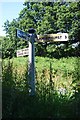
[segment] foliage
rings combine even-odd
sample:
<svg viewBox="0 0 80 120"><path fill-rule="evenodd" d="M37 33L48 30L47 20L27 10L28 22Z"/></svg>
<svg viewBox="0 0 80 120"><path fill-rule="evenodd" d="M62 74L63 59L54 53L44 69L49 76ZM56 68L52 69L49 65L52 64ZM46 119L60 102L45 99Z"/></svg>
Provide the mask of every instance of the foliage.
<svg viewBox="0 0 80 120"><path fill-rule="evenodd" d="M28 92L28 88L26 62L26 58L16 58L8 60L4 60L3 63L3 80L2 82L3 88L2 92L3 96L3 119L8 118L6 119L14 118L12 119L19 118L26 118L24 119L31 118L60 118L58 119L67 118L80 118L80 92L80 88L79 87L77 92L74 88L74 86L77 90L77 86L74 84L73 86L73 80L75 80L74 83L76 83L76 81L80 81L79 78L79 67L76 61L80 62L79 61L80 58L63 58L59 60L55 59L44 58L36 57L36 95L34 96L29 96ZM50 84L50 71L52 75L52 84ZM78 66L78 70L77 68ZM78 73L78 77L77 75Z"/></svg>
<svg viewBox="0 0 80 120"><path fill-rule="evenodd" d="M75 68L75 70L73 76L73 80L72 84L73 84L75 90L80 92L80 58L78 57L75 62L76 64L74 68Z"/></svg>
<svg viewBox="0 0 80 120"><path fill-rule="evenodd" d="M0 60L2 57L2 42L3 38L4 37L0 36Z"/></svg>
<svg viewBox="0 0 80 120"><path fill-rule="evenodd" d="M58 2L24 2L24 8L20 11L19 16L17 19L13 19L12 22L10 22L7 20L4 24L4 29L6 32L7 37L6 39L8 40L4 40L3 45L3 58L10 56L10 58L11 57L16 55L16 49L19 49L23 47L26 47L26 43L28 47L28 43L27 42L22 40L23 39L16 38L16 28L22 29L23 31L28 32L29 27L30 28L34 28L36 30L36 34L48 34L60 32L67 32L69 35L69 42L63 45L65 47L61 50L64 51L59 54L58 55L58 50L59 50L62 48L57 46L55 49L56 54L57 54L56 56L60 55L63 56L70 54L72 55L76 55L74 51L76 51L76 47L75 49L72 49L72 43L79 43L77 47L79 48L80 44L80 34L79 36L80 30L80 20L79 22L80 16L80 1L74 2L67 2L61 1L63 2L56 1ZM43 43L41 44L37 44L36 47L37 51L36 54L39 55L43 54L42 55L44 56L45 54L44 46L46 49L49 45L51 50L51 45L47 43L45 44L47 45L43 45ZM80 55L79 51L77 49L77 54ZM44 54L41 53L41 54L38 53L41 51L43 51ZM46 50L46 54L47 56L47 53L49 57L49 54ZM6 51L5 45L7 46L7 50ZM53 51L49 52L55 54L54 53ZM52 43L56 45L57 43L56 43ZM11 52L11 53L9 56L9 52ZM51 54L50 54L51 57L53 55ZM5 55L6 53L7 51L7 55ZM60 43L58 43L58 44L62 44ZM12 48L12 52L11 50ZM66 54L65 52L66 50ZM13 52L13 56L12 54Z"/></svg>

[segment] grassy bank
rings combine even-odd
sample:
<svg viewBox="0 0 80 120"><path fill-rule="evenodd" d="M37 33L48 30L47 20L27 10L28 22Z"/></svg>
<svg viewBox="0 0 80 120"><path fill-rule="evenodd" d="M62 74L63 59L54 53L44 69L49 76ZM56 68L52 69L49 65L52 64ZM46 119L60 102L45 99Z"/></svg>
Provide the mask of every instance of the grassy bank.
<svg viewBox="0 0 80 120"><path fill-rule="evenodd" d="M80 78L80 69L79 65L80 61L80 58L75 57L71 57L58 59L53 58L53 59L38 57L35 58L35 70L36 76L35 74L36 82L36 95L32 97L28 95L28 78L27 74L28 66L28 58L24 57L19 57L21 58L14 58L9 60L7 59L3 60L3 118L9 117L18 118L37 117L44 118L42 117L51 118L63 118L80 117L80 102L79 104L80 96L80 90L79 86Z"/></svg>

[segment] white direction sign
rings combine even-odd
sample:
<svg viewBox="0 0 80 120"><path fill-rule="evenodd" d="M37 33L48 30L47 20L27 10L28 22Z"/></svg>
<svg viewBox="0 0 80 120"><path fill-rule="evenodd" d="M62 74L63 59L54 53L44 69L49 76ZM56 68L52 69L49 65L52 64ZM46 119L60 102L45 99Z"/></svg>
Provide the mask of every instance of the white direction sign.
<svg viewBox="0 0 80 120"><path fill-rule="evenodd" d="M22 38L26 40L28 40L29 34L26 33L21 30L17 29L16 32L16 36L20 38Z"/></svg>
<svg viewBox="0 0 80 120"><path fill-rule="evenodd" d="M68 34L66 33L59 33L55 34L49 34L41 35L37 35L37 42L53 42L64 41L68 41Z"/></svg>
<svg viewBox="0 0 80 120"><path fill-rule="evenodd" d="M25 49L17 50L17 57L22 56L29 55L29 48L23 48Z"/></svg>

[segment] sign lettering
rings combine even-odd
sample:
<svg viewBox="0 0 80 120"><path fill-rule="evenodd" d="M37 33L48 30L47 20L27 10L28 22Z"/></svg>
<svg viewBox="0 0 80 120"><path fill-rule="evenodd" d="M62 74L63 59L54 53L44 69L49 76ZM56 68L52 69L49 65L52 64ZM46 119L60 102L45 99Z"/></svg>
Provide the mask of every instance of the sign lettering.
<svg viewBox="0 0 80 120"><path fill-rule="evenodd" d="M22 56L29 55L29 48L23 48L25 49L17 50L17 57Z"/></svg>
<svg viewBox="0 0 80 120"><path fill-rule="evenodd" d="M17 29L16 32L17 37L22 38L26 40L28 40L29 34L26 33L21 30Z"/></svg>
<svg viewBox="0 0 80 120"><path fill-rule="evenodd" d="M68 41L68 34L66 33L60 33L56 34L52 34L42 35L37 35L37 42L51 42L54 41L52 42L63 41Z"/></svg>

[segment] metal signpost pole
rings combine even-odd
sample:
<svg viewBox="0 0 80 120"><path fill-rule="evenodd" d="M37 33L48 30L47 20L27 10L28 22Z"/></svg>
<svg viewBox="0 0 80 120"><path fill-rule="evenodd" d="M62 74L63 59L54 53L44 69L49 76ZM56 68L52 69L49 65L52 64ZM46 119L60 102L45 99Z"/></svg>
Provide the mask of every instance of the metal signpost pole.
<svg viewBox="0 0 80 120"><path fill-rule="evenodd" d="M30 34L29 47L29 67L27 68L29 68L28 72L29 84L29 95L33 95L31 96L35 95L35 46L34 45L35 37L34 33L30 33L29 36ZM31 32L33 31L28 31Z"/></svg>
<svg viewBox="0 0 80 120"><path fill-rule="evenodd" d="M29 90L29 94L31 95L35 95L35 65L34 61L35 63L34 57L35 59L35 49L34 45L35 37L35 30L32 28L28 30L28 32L29 34L26 33L21 30L17 29L16 32L16 36L20 38L23 38L24 40L28 40L29 44L29 65L28 70L29 68L28 72L28 76ZM22 56L23 53L21 49L20 53L21 51L20 55L17 56Z"/></svg>
<svg viewBox="0 0 80 120"><path fill-rule="evenodd" d="M35 63L33 62L35 62L34 58L35 60L35 47L34 46L35 38L37 38L37 42L41 41L44 42L53 42L51 41L55 42L68 41L68 34L66 33L59 33L55 34L41 35L36 36L35 34L35 30L32 28L28 30L28 32L29 34L26 33L21 30L17 29L16 33L17 37L22 38L26 40L28 40L29 37L29 65L28 70L29 68L28 72L29 86L29 94L31 95L35 95ZM21 51L19 55L17 52L18 56L22 56L22 54L25 54Z"/></svg>

